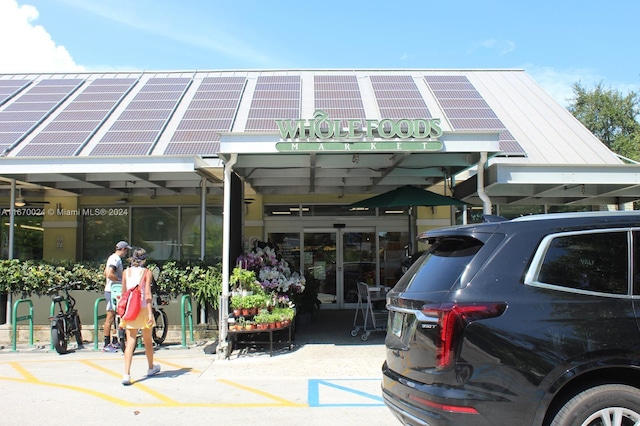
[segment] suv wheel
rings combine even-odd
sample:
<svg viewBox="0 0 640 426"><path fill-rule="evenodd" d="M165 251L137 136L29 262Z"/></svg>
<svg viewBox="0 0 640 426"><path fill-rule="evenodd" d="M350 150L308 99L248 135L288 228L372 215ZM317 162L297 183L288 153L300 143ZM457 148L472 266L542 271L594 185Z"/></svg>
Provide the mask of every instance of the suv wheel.
<svg viewBox="0 0 640 426"><path fill-rule="evenodd" d="M640 423L640 390L631 386L621 385L601 385L584 391L575 396L564 405L552 421L551 426L601 426L606 425L619 426L634 425Z"/></svg>

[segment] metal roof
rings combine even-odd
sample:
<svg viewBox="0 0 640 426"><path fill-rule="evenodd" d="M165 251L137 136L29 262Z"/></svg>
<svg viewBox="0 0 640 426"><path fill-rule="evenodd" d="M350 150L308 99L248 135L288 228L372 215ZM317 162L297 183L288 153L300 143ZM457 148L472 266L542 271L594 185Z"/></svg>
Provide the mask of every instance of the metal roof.
<svg viewBox="0 0 640 426"><path fill-rule="evenodd" d="M547 204L624 202L640 198L638 166L624 164L522 70L474 70L392 69L360 70L327 69L323 70L242 70L84 73L52 74L2 74L0 83L0 178L81 195L131 194L132 188L154 188L158 194L195 193L203 176L221 186L220 159L225 160L234 152L239 154L234 170L258 192L275 194L342 193L378 193L406 184L427 187L457 174L455 196L479 205L472 172L482 150L488 150L490 157L486 183L488 193L494 203ZM366 120L440 118L445 149L438 152L382 152L282 153L272 149L279 138L276 121L311 118L318 108L344 123L348 119ZM460 172L470 171L471 179L461 184Z"/></svg>

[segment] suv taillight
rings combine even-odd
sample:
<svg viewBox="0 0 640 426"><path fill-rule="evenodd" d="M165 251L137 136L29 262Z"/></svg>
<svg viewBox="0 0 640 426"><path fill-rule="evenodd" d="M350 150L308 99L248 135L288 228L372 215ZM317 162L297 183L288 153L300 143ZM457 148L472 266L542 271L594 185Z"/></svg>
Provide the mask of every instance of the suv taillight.
<svg viewBox="0 0 640 426"><path fill-rule="evenodd" d="M438 326L439 330L438 339L436 343L436 369L444 369L453 365L458 344L464 329L467 325L473 321L500 316L506 308L506 303L463 304L448 303L436 305L426 305L422 307L421 312L426 316L434 318L438 318Z"/></svg>

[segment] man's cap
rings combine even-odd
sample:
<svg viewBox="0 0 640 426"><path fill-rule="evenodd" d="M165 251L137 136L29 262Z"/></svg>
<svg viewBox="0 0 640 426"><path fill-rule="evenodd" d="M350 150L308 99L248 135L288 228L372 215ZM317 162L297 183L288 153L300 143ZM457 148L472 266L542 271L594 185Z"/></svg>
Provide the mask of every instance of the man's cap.
<svg viewBox="0 0 640 426"><path fill-rule="evenodd" d="M116 244L116 249L131 249L132 247L125 241L121 241Z"/></svg>

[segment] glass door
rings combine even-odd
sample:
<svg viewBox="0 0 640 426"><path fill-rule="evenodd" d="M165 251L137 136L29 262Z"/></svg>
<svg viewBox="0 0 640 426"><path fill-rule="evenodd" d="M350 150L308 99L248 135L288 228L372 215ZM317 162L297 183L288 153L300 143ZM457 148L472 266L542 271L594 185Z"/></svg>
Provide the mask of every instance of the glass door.
<svg viewBox="0 0 640 426"><path fill-rule="evenodd" d="M338 286L337 267L337 259L338 255L337 250L337 231L333 229L329 230L305 230L304 234L303 269L306 280L306 286L312 286L316 289L322 308L338 308L337 290Z"/></svg>
<svg viewBox="0 0 640 426"><path fill-rule="evenodd" d="M377 265L376 260L376 235L373 228L347 228L343 229L322 229L314 230L308 229L304 231L304 244L303 267L308 285L315 286L323 308L344 308L351 304L357 303L357 282L361 281L375 284L380 281L376 276Z"/></svg>

